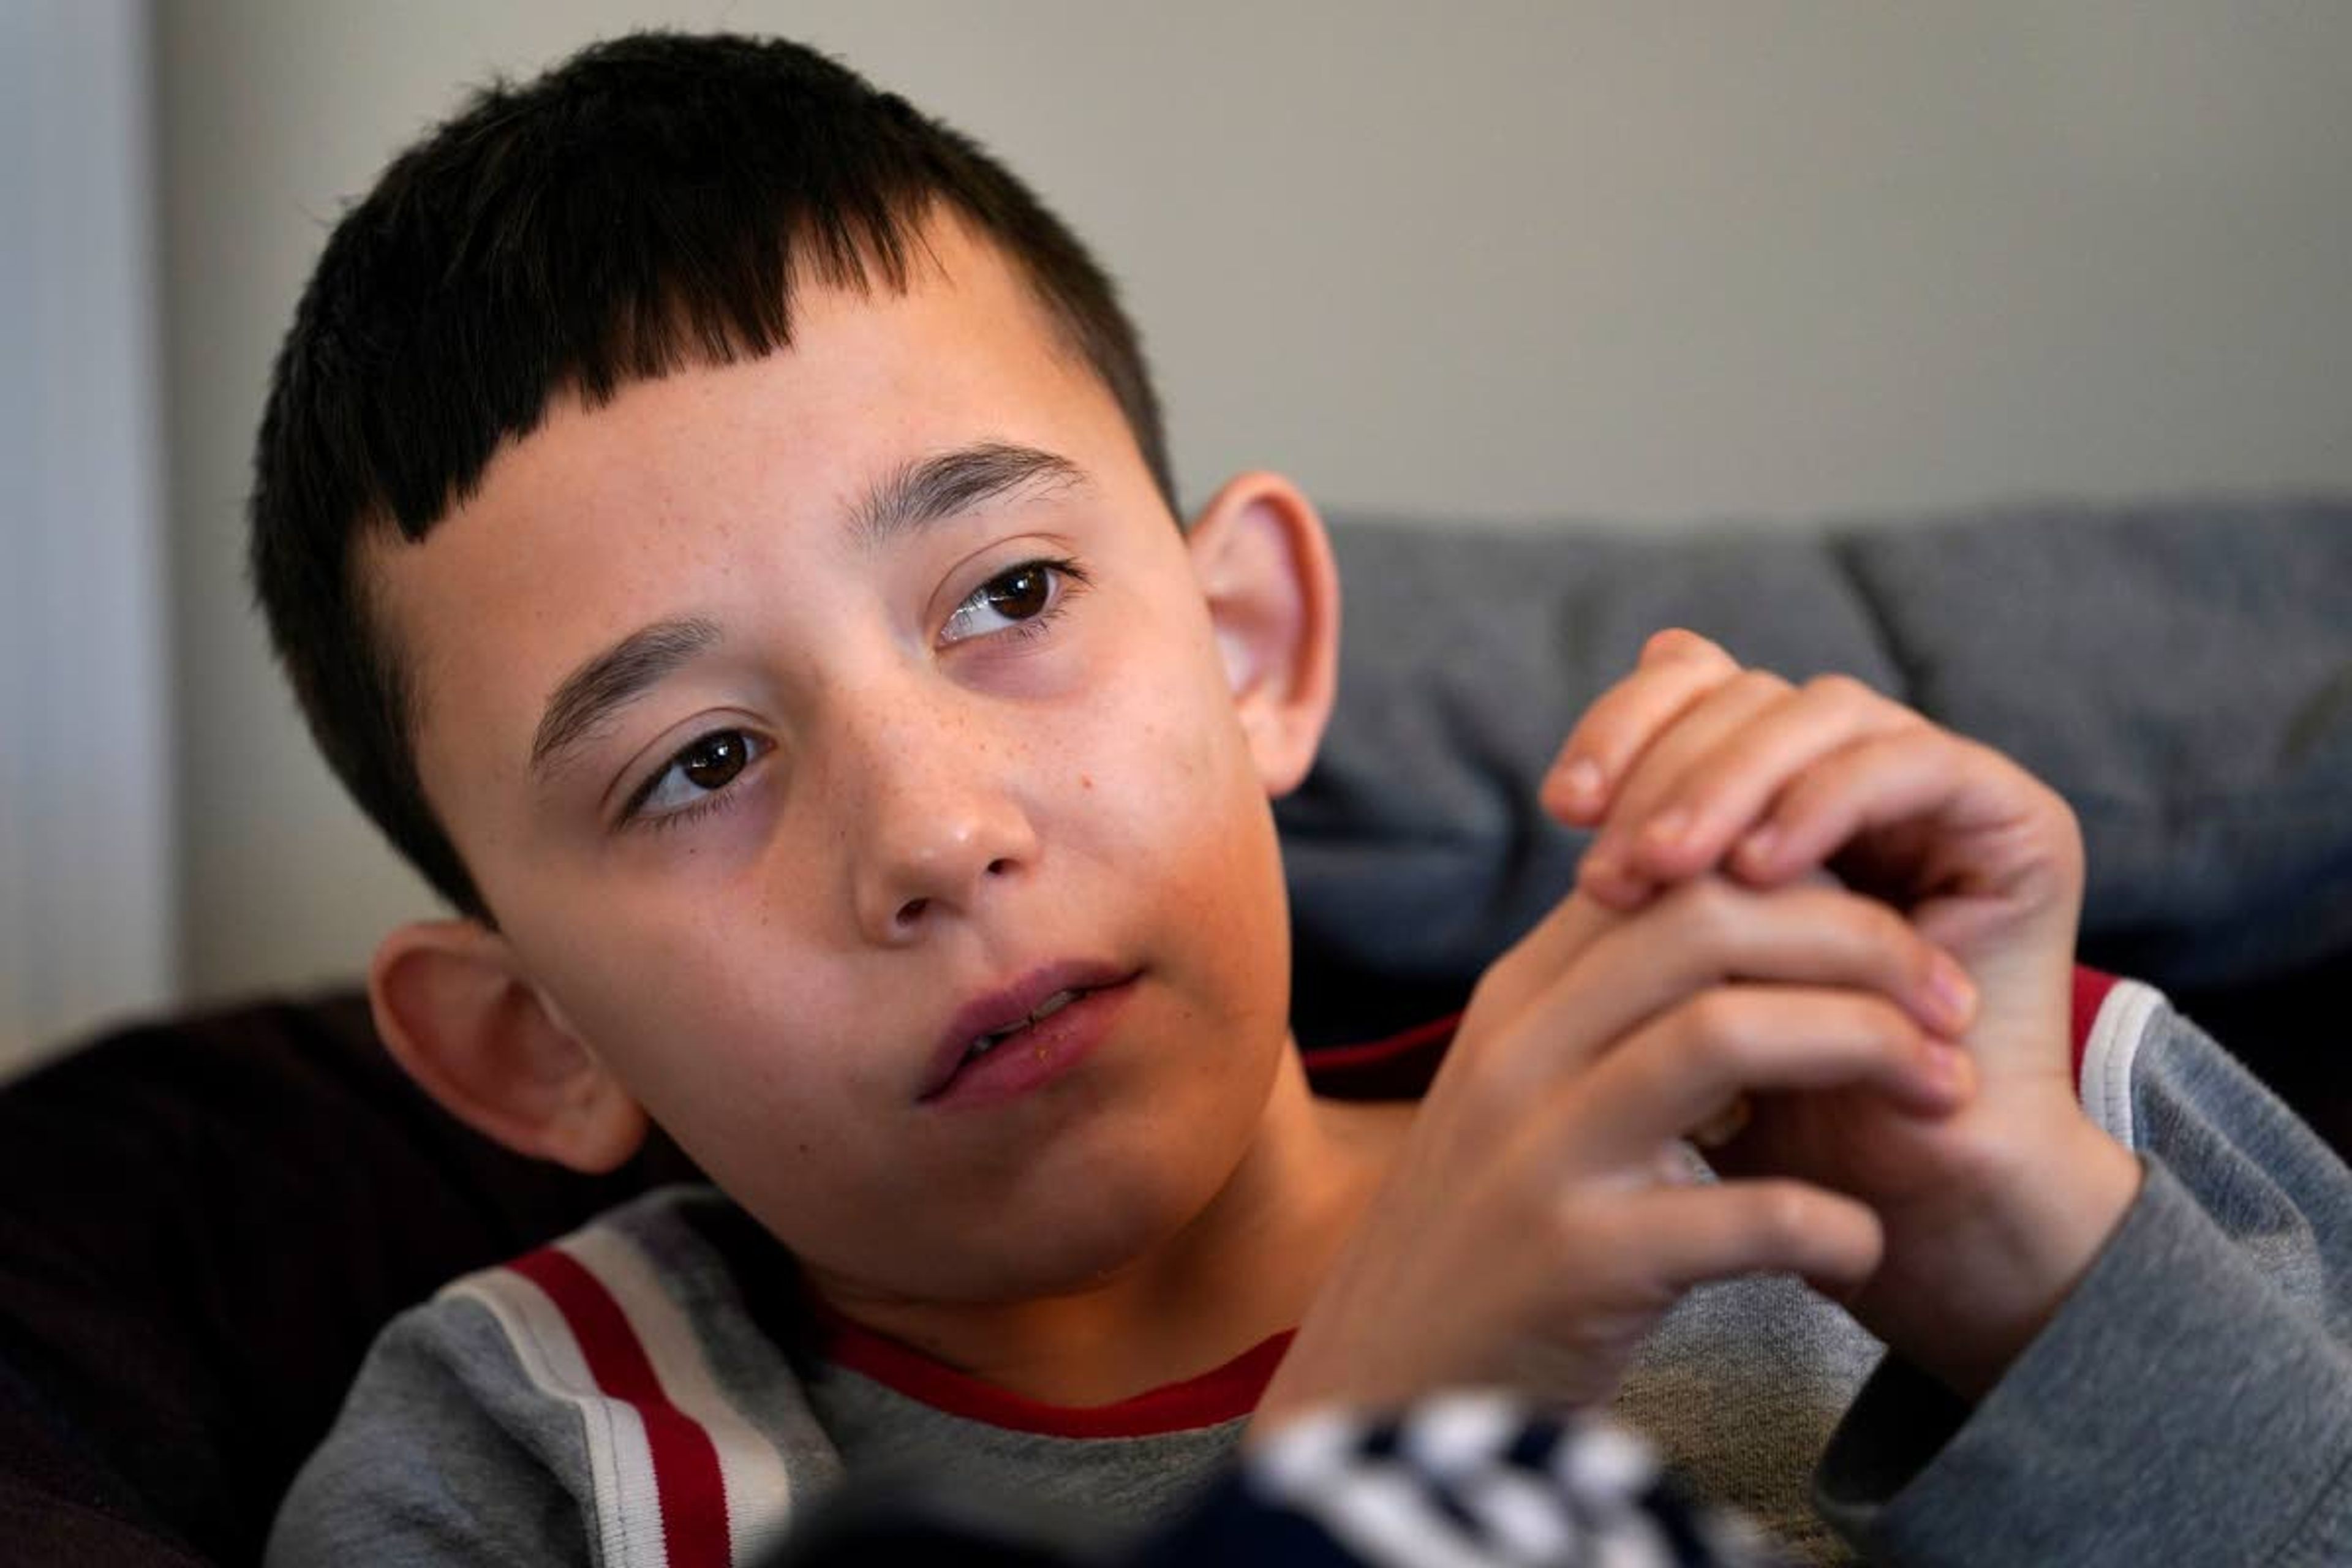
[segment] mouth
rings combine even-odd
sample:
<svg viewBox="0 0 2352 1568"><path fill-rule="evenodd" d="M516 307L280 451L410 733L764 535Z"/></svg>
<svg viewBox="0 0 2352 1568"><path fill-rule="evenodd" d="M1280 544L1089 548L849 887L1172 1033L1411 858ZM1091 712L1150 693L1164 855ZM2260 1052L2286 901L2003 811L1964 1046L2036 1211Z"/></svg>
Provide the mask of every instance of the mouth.
<svg viewBox="0 0 2352 1568"><path fill-rule="evenodd" d="M966 1049L961 1060L966 1063L983 1056L1005 1039L1036 1024L1085 994L1092 994L1090 991L1065 989L1055 993L1021 1022L1002 1030L982 1035L973 1040Z"/></svg>
<svg viewBox="0 0 2352 1568"><path fill-rule="evenodd" d="M1065 963L1036 970L1006 988L974 1000L958 1010L931 1053L929 1072L917 1100L925 1102L940 1100L968 1080L984 1075L995 1079L1036 1078L1037 1072L1017 1073L1008 1066L992 1068L983 1067L1010 1043L1035 1047L1036 1061L1021 1064L1035 1069L1052 1065L1045 1058L1068 1054L1070 1048L1089 1044L1105 1010L1095 1003L1108 993L1122 993L1137 974L1096 963Z"/></svg>

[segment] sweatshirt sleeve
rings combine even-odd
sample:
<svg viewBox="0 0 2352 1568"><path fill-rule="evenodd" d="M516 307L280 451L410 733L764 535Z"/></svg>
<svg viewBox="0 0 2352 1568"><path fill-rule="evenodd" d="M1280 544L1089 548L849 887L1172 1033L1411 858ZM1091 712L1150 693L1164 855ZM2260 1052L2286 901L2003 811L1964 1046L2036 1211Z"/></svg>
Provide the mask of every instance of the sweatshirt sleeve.
<svg viewBox="0 0 2352 1568"><path fill-rule="evenodd" d="M473 1301L443 1298L396 1319L374 1345L330 1436L299 1472L275 1521L266 1559L268 1568L308 1568L360 1563L402 1568L462 1564L590 1563L600 1560L563 1472L582 1466L562 1413L530 1398L530 1386L490 1313Z"/></svg>
<svg viewBox="0 0 2352 1568"><path fill-rule="evenodd" d="M1895 1357L1870 1378L1831 1443L1816 1482L1823 1513L1873 1560L1891 1563L2321 1563L2352 1562L2352 1175L2330 1150L2231 1058L2143 985L2123 984L2105 1002L2084 1069L2085 1106L2143 1159L2142 1191L2064 1307L1973 1409Z"/></svg>

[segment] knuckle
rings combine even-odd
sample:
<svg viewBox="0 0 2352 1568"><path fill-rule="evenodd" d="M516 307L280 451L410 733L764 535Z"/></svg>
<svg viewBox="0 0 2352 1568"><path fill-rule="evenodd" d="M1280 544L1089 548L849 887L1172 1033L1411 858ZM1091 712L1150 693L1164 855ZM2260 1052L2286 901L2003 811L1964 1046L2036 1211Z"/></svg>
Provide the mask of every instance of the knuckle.
<svg viewBox="0 0 2352 1568"><path fill-rule="evenodd" d="M1858 933L1875 950L1891 952L1924 964L1927 958L1927 944L1911 923L1892 906L1874 898L1855 898Z"/></svg>
<svg viewBox="0 0 2352 1568"><path fill-rule="evenodd" d="M1700 994L1685 1005L1680 1043L1687 1065L1695 1068L1736 1067L1747 1058L1755 1042L1754 1021L1742 997L1732 988L1717 987Z"/></svg>
<svg viewBox="0 0 2352 1568"><path fill-rule="evenodd" d="M1759 1232L1779 1247L1793 1246L1806 1239L1812 1230L1812 1206L1803 1190L1787 1183L1771 1183L1761 1187L1754 1194L1752 1223Z"/></svg>
<svg viewBox="0 0 2352 1568"><path fill-rule="evenodd" d="M1596 1245L1609 1241L1612 1216L1607 1209L1596 1211L1585 1191L1574 1190L1559 1194L1527 1216L1530 1246L1561 1264L1588 1267L1596 1254ZM1613 1254L1614 1247L1602 1248Z"/></svg>
<svg viewBox="0 0 2352 1568"><path fill-rule="evenodd" d="M1908 1015L1885 996L1872 995L1854 998L1853 1028L1864 1044L1889 1054L1907 1054L1918 1042L1918 1033Z"/></svg>
<svg viewBox="0 0 2352 1568"><path fill-rule="evenodd" d="M1823 705L1837 709L1853 710L1876 704L1883 700L1875 690L1856 677L1842 672L1831 672L1814 676L1806 681L1803 689L1808 698Z"/></svg>
<svg viewBox="0 0 2352 1568"><path fill-rule="evenodd" d="M1673 904L1672 914L1680 940L1689 944L1691 951L1719 965L1724 955L1735 946L1746 931L1746 897L1720 878L1706 877L1682 884L1668 894Z"/></svg>
<svg viewBox="0 0 2352 1568"><path fill-rule="evenodd" d="M1574 1257L1588 1237L1591 1226L1591 1218L1580 1192L1571 1190L1561 1194L1542 1208L1538 1220L1538 1237L1557 1256Z"/></svg>
<svg viewBox="0 0 2352 1568"><path fill-rule="evenodd" d="M1885 901L1829 885L1805 889L1822 900L1822 919L1825 929L1835 931L1843 936L1857 955L1891 955L1909 963L1926 963L1926 942L1898 910Z"/></svg>

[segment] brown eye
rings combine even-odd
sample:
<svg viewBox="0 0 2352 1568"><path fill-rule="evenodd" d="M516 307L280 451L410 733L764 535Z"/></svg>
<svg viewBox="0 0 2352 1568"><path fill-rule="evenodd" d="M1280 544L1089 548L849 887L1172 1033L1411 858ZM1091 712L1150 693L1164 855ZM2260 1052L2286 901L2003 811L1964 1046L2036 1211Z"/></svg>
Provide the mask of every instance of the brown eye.
<svg viewBox="0 0 2352 1568"><path fill-rule="evenodd" d="M1072 589L1088 582L1074 563L1067 561L1035 560L1010 568L974 589L949 616L939 637L943 646L999 634L1035 635L1054 620Z"/></svg>
<svg viewBox="0 0 2352 1568"><path fill-rule="evenodd" d="M700 790L717 790L730 782L751 760L745 737L739 731L719 731L700 738L677 756L677 766L686 779Z"/></svg>
<svg viewBox="0 0 2352 1568"><path fill-rule="evenodd" d="M740 775L771 749L771 743L744 730L725 729L707 731L670 756L658 773L647 781L624 813L624 820L668 823L685 820L699 808L727 799Z"/></svg>
<svg viewBox="0 0 2352 1568"><path fill-rule="evenodd" d="M1013 620L1027 620L1045 610L1052 598L1052 581L1043 565L1030 564L1016 569L985 584L982 592L990 608Z"/></svg>

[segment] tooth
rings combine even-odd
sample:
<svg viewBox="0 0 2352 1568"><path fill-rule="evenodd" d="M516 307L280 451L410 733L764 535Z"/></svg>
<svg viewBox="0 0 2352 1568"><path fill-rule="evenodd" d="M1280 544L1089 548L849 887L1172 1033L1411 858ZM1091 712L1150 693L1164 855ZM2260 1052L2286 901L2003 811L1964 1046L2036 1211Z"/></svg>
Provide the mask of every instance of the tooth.
<svg viewBox="0 0 2352 1568"><path fill-rule="evenodd" d="M1021 1023L997 1032L978 1037L968 1046L965 1057L967 1060L984 1055L1010 1035L1039 1022L1076 1001L1084 994L1080 991L1064 990L1049 997Z"/></svg>

